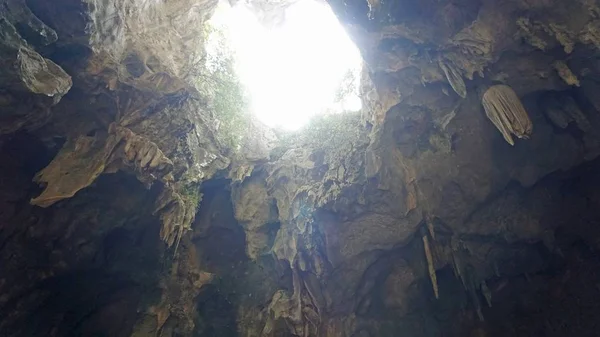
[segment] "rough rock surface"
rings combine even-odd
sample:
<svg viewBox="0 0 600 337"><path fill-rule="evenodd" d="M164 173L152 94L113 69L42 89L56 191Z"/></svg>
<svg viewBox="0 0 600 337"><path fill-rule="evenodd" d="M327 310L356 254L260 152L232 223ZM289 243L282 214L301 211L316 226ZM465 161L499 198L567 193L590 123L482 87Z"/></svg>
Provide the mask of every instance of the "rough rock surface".
<svg viewBox="0 0 600 337"><path fill-rule="evenodd" d="M300 134L275 138L271 131L253 123L239 153L219 141L219 117L192 84L194 71L203 59L204 24L218 3L211 0L0 0L0 51L3 63L0 77L0 336L278 336L351 337L382 336L595 336L597 331L600 235L597 205L600 200L600 102L599 95L600 2L589 0L464 0L328 1L362 54L364 65L361 87L364 109L359 113L328 116ZM281 21L287 1L249 2L270 25ZM495 107L486 115L485 102Z"/></svg>

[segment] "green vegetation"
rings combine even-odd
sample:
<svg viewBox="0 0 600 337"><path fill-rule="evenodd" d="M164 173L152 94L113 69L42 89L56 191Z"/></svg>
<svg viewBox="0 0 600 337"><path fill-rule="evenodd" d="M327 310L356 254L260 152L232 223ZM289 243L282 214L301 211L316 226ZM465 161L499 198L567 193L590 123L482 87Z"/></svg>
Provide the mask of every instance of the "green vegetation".
<svg viewBox="0 0 600 337"><path fill-rule="evenodd" d="M178 191L181 195L187 205L194 205L197 211L200 206L202 200L202 196L200 185L199 183L191 183L182 186Z"/></svg>
<svg viewBox="0 0 600 337"><path fill-rule="evenodd" d="M334 102L339 104L343 104L343 103L349 96L354 95L357 90L359 83L358 75L355 69L348 69L338 86L335 93Z"/></svg>
<svg viewBox="0 0 600 337"><path fill-rule="evenodd" d="M275 130L278 140L278 145L273 151L272 155L276 157L281 155L291 148L306 147L318 150L324 150L327 156L334 156L342 154L365 142L367 133L361 120L360 111L353 111L345 109L345 101L352 96L356 94L360 76L355 69L349 69L345 74L337 87L333 101L334 105L321 114L314 116L306 126L299 130L294 132L288 132L281 130Z"/></svg>
<svg viewBox="0 0 600 337"><path fill-rule="evenodd" d="M229 148L235 152L240 146L242 140L248 131L250 120L250 116L248 112L249 98L235 71L235 53L230 45L226 30L205 25L205 45L207 52L201 64L194 75L197 89L207 99L209 107L214 113L216 118L219 122L217 137Z"/></svg>
<svg viewBox="0 0 600 337"><path fill-rule="evenodd" d="M208 108L213 111L218 123L217 139L234 153L239 151L244 140L250 131L252 117L249 112L249 97L238 77L235 70L236 55L230 43L231 40L226 29L206 24L204 31L204 35L206 54L193 75L196 86L202 97L206 98ZM313 118L310 124L298 132L279 132L280 148L284 148L293 144L301 144L315 148L332 148L336 150L346 148L359 137L361 127L357 113L340 113L344 108L344 102L350 96L355 94L359 79L357 70L349 70L340 83L334 99L335 106L328 110L324 115Z"/></svg>
<svg viewBox="0 0 600 337"><path fill-rule="evenodd" d="M323 150L326 156L335 157L343 156L362 144L366 144L367 140L367 133L361 121L359 112L348 112L344 113L333 113L321 115L312 118L308 125L295 132L277 131L278 145L272 152L272 156L276 158L282 155L288 150L292 148L309 148L317 150Z"/></svg>

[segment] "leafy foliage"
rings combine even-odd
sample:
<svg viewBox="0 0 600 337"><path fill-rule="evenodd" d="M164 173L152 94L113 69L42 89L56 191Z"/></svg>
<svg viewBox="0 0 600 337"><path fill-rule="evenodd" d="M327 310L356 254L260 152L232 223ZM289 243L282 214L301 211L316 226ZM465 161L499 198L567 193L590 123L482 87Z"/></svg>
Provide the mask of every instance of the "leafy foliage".
<svg viewBox="0 0 600 337"><path fill-rule="evenodd" d="M359 112L347 112L345 113L335 113L316 116L312 119L308 125L295 132L290 132L278 131L278 146L273 150L271 154L273 158L279 157L292 148L308 148L324 151L325 155L331 157L342 157L353 151L357 147L367 143L367 131L361 121Z"/></svg>
<svg viewBox="0 0 600 337"><path fill-rule="evenodd" d="M334 102L338 103L342 103L345 99L351 95L355 94L356 89L358 85L358 80L356 71L353 69L348 69L345 74L338 86L335 93Z"/></svg>
<svg viewBox="0 0 600 337"><path fill-rule="evenodd" d="M334 105L329 107L321 114L312 117L308 124L299 130L292 132L281 130L275 130L279 142L270 155L275 158L279 157L291 148L305 147L323 151L326 157L342 157L355 150L356 147L363 146L368 140L366 136L368 132L362 122L360 111L354 111L346 108L346 100L357 94L360 76L359 72L355 69L348 69L337 87L333 101Z"/></svg>
<svg viewBox="0 0 600 337"><path fill-rule="evenodd" d="M207 53L195 76L195 83L197 88L203 96L207 97L209 106L214 113L216 118L219 122L217 137L228 146L231 150L236 151L240 146L241 141L248 131L250 120L250 116L248 112L249 101L247 92L240 81L235 71L235 53L229 42L229 38L225 30L205 25L205 42Z"/></svg>
<svg viewBox="0 0 600 337"><path fill-rule="evenodd" d="M194 75L197 88L203 97L207 97L209 108L214 111L215 117L219 122L219 129L216 137L235 152L240 152L242 143L251 131L252 127L251 115L249 113L249 97L238 77L235 70L236 55L231 45L227 29L207 24L204 30L204 36L206 53L198 72ZM316 147L322 147L326 144L347 143L347 137L356 138L356 134L350 135L356 131L355 122L350 123L354 118L338 116L332 116L345 111L345 102L351 95L356 95L359 78L358 72L354 69L349 69L340 82L334 100L334 106L324 111L326 117L316 118L304 130L301 142ZM284 143L301 141L297 137L288 134L278 138Z"/></svg>

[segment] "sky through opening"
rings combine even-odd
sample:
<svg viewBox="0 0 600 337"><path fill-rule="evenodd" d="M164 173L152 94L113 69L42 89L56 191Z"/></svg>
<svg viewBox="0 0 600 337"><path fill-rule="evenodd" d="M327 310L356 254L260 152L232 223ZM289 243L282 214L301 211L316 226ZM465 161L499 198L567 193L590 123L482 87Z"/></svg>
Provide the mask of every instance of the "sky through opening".
<svg viewBox="0 0 600 337"><path fill-rule="evenodd" d="M261 24L251 11L242 4L230 7L222 2L211 20L211 26L227 30L230 45L235 54L235 67L240 80L249 93L251 103L250 107L251 113L268 126L292 130L296 130L304 125L315 115L326 112L357 111L361 106L357 87L360 74L361 58L358 50L347 35L328 5L314 0L301 0L287 8L284 23L277 27L267 28ZM356 80L349 93L340 101L336 101L336 96L345 76L351 73Z"/></svg>

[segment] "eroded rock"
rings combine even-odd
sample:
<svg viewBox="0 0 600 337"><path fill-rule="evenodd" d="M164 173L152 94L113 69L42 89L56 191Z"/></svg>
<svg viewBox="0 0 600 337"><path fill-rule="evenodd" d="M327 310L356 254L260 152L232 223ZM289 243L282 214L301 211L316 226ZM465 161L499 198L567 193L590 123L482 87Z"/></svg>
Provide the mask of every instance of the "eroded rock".
<svg viewBox="0 0 600 337"><path fill-rule="evenodd" d="M364 108L361 113L327 116L294 138L276 137L261 125L253 125L239 154L220 142L215 114L204 97L189 84L204 53L202 25L216 7L216 1L95 1L63 0L56 2L4 0L0 13L0 50L5 61L0 96L1 172L15 179L0 179L0 314L0 330L19 335L105 334L119 336L184 336L237 333L243 336L435 336L494 335L525 323L506 319L508 304L521 303L526 312L545 313L532 326L556 314L550 308L520 302L518 294L538 291L576 307L561 287L574 284L583 289L596 288L571 279L595 279L574 261L591 261L585 251L599 248L598 232L588 224L597 222L597 162L586 172L573 169L600 155L600 103L597 92L598 5L589 1L438 1L360 2L328 1L365 58L361 87ZM289 2L247 4L264 14L269 24L277 24ZM33 178L46 189L35 198ZM19 151L19 146L36 143L39 149ZM513 135L529 141L513 143ZM572 330L561 335L591 333ZM571 266L560 267L565 256Z"/></svg>
<svg viewBox="0 0 600 337"><path fill-rule="evenodd" d="M487 116L494 124L509 144L514 145L511 133L520 138L525 139L529 138L532 132L533 125L526 111L515 92L510 87L503 85L497 85L489 88L483 95L482 102Z"/></svg>

